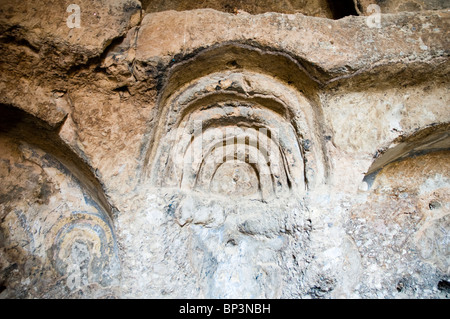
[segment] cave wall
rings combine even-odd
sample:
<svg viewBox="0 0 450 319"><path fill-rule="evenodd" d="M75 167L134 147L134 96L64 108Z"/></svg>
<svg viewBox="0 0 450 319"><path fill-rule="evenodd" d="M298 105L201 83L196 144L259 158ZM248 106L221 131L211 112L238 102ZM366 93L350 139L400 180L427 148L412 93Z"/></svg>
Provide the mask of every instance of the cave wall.
<svg viewBox="0 0 450 319"><path fill-rule="evenodd" d="M449 13L442 1L413 1L418 6L404 6L395 1L375 1L381 8L380 27L368 23L367 3L360 1L339 6L328 1L242 2L207 1L196 3L123 0L107 1L79 1L80 26L69 27L71 1L44 1L38 7L33 1L0 3L1 56L0 107L0 298L448 298L449 290L449 118Z"/></svg>

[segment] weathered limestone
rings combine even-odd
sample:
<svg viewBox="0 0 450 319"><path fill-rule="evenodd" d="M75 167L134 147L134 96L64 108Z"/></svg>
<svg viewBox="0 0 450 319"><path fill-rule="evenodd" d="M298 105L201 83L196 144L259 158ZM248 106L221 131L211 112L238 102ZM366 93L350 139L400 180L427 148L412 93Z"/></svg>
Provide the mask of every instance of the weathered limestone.
<svg viewBox="0 0 450 319"><path fill-rule="evenodd" d="M79 1L81 12L80 28L69 28L66 23L68 1L46 1L39 5L14 1L0 4L1 56L0 111L0 298L110 298L448 298L450 182L449 169L449 13L442 2L409 1L418 6L383 0L380 29L367 23L367 2L358 1L353 9L362 13L337 20L327 1L291 1L286 11L273 2L248 2L248 8L227 8L222 1L207 1L202 5L220 10L190 8L179 2Z"/></svg>
<svg viewBox="0 0 450 319"><path fill-rule="evenodd" d="M182 1L178 0L172 1L164 1L160 0L154 1L143 0L142 5L146 12L158 12L172 10L183 11L197 9L205 9L209 8L229 13L237 13L243 11L252 14L261 14L267 12L292 13L300 13L311 16L334 18L327 0L301 0L277 1L271 0L255 1L257 0L243 1L232 0L230 1L216 0L194 1Z"/></svg>
<svg viewBox="0 0 450 319"><path fill-rule="evenodd" d="M408 12L412 12L430 10L437 10L448 9L450 6L448 2L444 0L409 0L411 1L395 0L380 1L374 0L354 0L356 4L356 8L362 13L372 13L377 12L369 5L376 5L379 7L380 13L389 13Z"/></svg>

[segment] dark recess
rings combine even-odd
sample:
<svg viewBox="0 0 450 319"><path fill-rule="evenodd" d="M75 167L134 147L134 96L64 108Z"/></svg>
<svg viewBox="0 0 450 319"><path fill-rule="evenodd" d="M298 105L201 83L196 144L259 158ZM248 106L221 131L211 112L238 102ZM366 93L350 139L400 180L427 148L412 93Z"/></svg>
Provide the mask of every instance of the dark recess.
<svg viewBox="0 0 450 319"><path fill-rule="evenodd" d="M450 293L450 282L445 280L441 280L438 284L438 289L441 291L448 293Z"/></svg>
<svg viewBox="0 0 450 319"><path fill-rule="evenodd" d="M329 6L333 16L333 19L339 19L343 18L347 16L358 16L358 14L356 10L355 5L353 0L327 0Z"/></svg>
<svg viewBox="0 0 450 319"><path fill-rule="evenodd" d="M236 9L244 9L252 14L259 14L267 12L273 12L292 13L298 10L302 11L308 5L303 2L298 3L298 2L285 7L278 5L274 6L272 2L266 3L259 3L254 0L250 1L236 0L210 1L191 2L187 1L181 6L182 1L176 0L168 0L164 1L160 0L141 0L142 9L147 12L155 12L167 10L182 10L181 8L188 10L204 8L210 8L229 13L236 13ZM326 1L334 19L340 19L347 16L353 15L358 16L354 0L328 0ZM362 12L361 7L358 1L358 7Z"/></svg>

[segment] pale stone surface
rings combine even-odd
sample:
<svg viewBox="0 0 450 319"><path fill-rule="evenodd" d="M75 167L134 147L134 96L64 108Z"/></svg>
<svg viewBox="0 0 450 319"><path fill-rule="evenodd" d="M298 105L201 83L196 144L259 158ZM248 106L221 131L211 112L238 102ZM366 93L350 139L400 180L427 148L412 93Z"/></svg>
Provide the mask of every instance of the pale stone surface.
<svg viewBox="0 0 450 319"><path fill-rule="evenodd" d="M411 64L429 63L434 60L438 63L440 57L445 56L448 45L448 12L444 11L433 12L429 14L421 13L417 14L405 13L398 15L384 15L382 21L382 30L368 27L365 17L347 17L338 21L320 19L298 15L268 13L260 15L231 15L211 10L195 10L188 12L171 11L146 15L143 19L138 38L136 59L151 62L164 58L164 63L178 54L189 54L199 48L204 48L218 43L230 41L241 42L252 42L256 45L290 53L301 61L314 78L322 82L334 81L343 76L347 77L372 68L394 63ZM251 29L242 30L247 25L252 25ZM309 63L315 66L310 68Z"/></svg>
<svg viewBox="0 0 450 319"><path fill-rule="evenodd" d="M212 10L166 11L143 14L139 1L80 2L82 28L69 29L66 24L68 2L45 0L40 6L14 1L1 4L0 150L0 297L7 298L373 298L448 298L449 266L449 120L449 13L439 5L414 10L397 6L395 1L383 1L391 14L381 15L381 28L370 28L364 15L335 20L295 14L268 12L258 15L241 12L229 13ZM312 16L316 5L305 5Z"/></svg>

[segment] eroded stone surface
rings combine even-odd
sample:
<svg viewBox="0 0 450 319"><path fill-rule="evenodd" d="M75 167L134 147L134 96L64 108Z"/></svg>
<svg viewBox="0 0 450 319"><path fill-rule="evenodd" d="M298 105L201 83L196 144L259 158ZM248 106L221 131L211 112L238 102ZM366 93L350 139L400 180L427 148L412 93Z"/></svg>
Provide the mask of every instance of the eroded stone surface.
<svg viewBox="0 0 450 319"><path fill-rule="evenodd" d="M449 171L448 12L438 5L425 12L397 6L395 1L383 1L392 14L382 14L380 28L370 28L364 15L334 20L294 14L268 13L254 15L244 12L225 13L213 10L167 11L146 14L141 21L141 5L138 1L81 2L81 29L66 27L68 1L47 1L37 9L30 3L1 3L2 57L0 141L0 261L0 296L7 298L65 297L78 298L448 298L449 264L448 253ZM314 14L315 6L307 5L310 15Z"/></svg>
<svg viewBox="0 0 450 319"><path fill-rule="evenodd" d="M408 12L412 12L428 10L435 10L448 9L450 5L447 1L443 0L412 0L408 1L396 0L379 1L375 0L355 0L357 7L358 11L365 14L369 14L377 12L372 5L376 5L379 7L380 13L389 13Z"/></svg>
<svg viewBox="0 0 450 319"><path fill-rule="evenodd" d="M157 12L171 10L183 11L197 9L204 9L209 8L230 13L246 12L252 14L259 14L267 12L294 13L301 13L305 15L332 18L333 16L329 4L326 0L292 0L280 2L272 0L260 1L245 1L245 2L233 0L229 1L218 0L190 1L147 1L142 1L143 6L147 12Z"/></svg>
<svg viewBox="0 0 450 319"><path fill-rule="evenodd" d="M62 296L72 297L83 296L83 292L80 287L93 290L92 297L96 296L101 297L114 294L113 290L118 288L120 277L120 264L117 245L109 216L81 185L80 181L75 178L66 167L49 154L25 143L16 144L13 140L2 137L1 142L2 155L1 160L1 169L2 189L0 205L1 209L1 263L2 285L8 287L1 295L6 298L36 298Z"/></svg>

